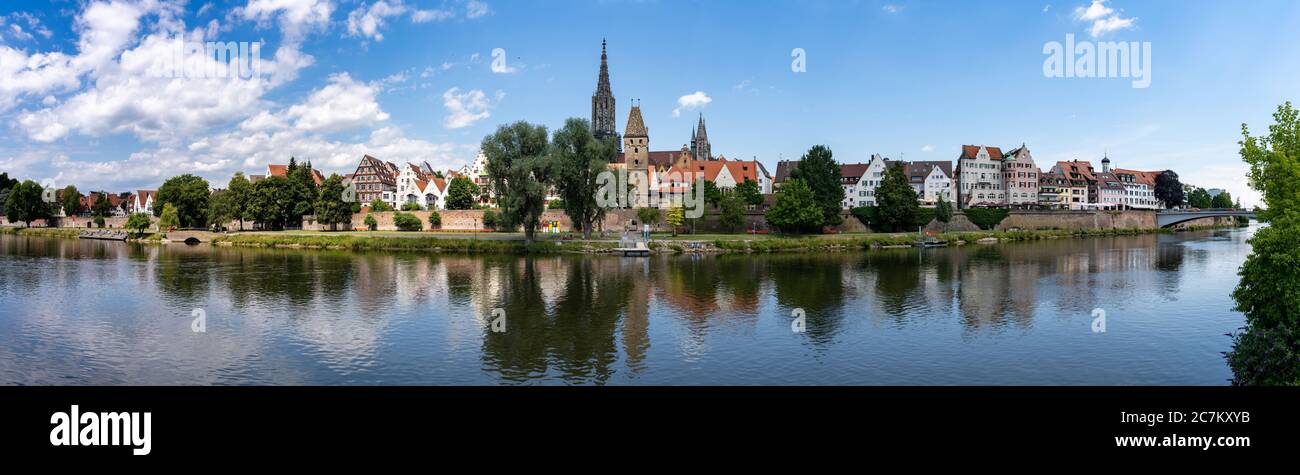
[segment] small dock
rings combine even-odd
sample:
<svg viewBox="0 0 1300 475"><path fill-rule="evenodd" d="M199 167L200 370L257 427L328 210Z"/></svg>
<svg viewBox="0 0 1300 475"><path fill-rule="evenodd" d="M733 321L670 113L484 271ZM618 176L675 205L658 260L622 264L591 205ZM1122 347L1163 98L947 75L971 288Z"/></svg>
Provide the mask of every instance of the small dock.
<svg viewBox="0 0 1300 475"><path fill-rule="evenodd" d="M620 247L615 249L616 252L620 253L625 257L642 257L649 256L651 250L646 245L644 242L637 242L634 247Z"/></svg>
<svg viewBox="0 0 1300 475"><path fill-rule="evenodd" d="M126 241L129 235L127 232L123 231L94 230L90 231L82 231L77 238L81 239L104 240L121 241Z"/></svg>

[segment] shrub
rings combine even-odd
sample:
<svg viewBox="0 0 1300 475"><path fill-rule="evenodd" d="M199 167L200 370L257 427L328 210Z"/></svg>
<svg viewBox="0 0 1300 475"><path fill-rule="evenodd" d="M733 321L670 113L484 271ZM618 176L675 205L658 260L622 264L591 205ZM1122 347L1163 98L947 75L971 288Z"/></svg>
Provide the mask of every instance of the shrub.
<svg viewBox="0 0 1300 475"><path fill-rule="evenodd" d="M1000 208L972 208L964 211L964 213L971 222L982 229L986 230L990 230L1005 219L1009 214L1009 210Z"/></svg>
<svg viewBox="0 0 1300 475"><path fill-rule="evenodd" d="M417 203L404 203L401 208L402 211L421 211L424 209Z"/></svg>
<svg viewBox="0 0 1300 475"><path fill-rule="evenodd" d="M365 219L364 222L368 230L372 231L376 230L378 225L377 221L373 216L368 214Z"/></svg>
<svg viewBox="0 0 1300 475"><path fill-rule="evenodd" d="M482 218L482 226L487 229L491 229L495 230L498 222L498 217L497 212L491 209L488 209L483 211Z"/></svg>
<svg viewBox="0 0 1300 475"><path fill-rule="evenodd" d="M429 223L431 228L440 228L442 224L440 214L436 211L431 211L428 218Z"/></svg>
<svg viewBox="0 0 1300 475"><path fill-rule="evenodd" d="M395 212L393 218L394 224L399 231L422 231L422 222L415 215L401 212Z"/></svg>

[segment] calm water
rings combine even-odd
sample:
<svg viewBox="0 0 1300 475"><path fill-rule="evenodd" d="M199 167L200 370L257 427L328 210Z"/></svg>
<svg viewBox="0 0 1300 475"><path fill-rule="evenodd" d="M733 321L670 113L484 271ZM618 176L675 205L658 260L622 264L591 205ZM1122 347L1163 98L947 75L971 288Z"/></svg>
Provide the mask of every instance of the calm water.
<svg viewBox="0 0 1300 475"><path fill-rule="evenodd" d="M920 385L986 384L1219 385L1231 378L1220 352L1230 349L1227 334L1243 324L1229 297L1248 250L1249 229L1241 230L829 255L601 257L520 257L328 252L171 246L0 236L0 384L283 384L366 385L525 384L887 384ZM207 316L207 333L191 332L192 311L200 307ZM491 332L492 309L505 309L506 332ZM1106 333L1091 331L1094 308L1106 311ZM806 332L791 331L793 309L806 312Z"/></svg>

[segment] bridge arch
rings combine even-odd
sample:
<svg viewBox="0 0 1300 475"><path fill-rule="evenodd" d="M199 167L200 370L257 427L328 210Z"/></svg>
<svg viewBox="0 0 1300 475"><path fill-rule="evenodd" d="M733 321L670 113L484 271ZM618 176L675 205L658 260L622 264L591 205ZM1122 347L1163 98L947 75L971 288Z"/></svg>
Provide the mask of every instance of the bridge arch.
<svg viewBox="0 0 1300 475"><path fill-rule="evenodd" d="M1157 213L1157 223L1158 227L1165 228L1171 227L1185 222L1203 218L1222 217L1245 217L1253 220L1258 219L1253 211L1235 210L1197 210L1193 211L1175 210L1169 211L1162 211Z"/></svg>

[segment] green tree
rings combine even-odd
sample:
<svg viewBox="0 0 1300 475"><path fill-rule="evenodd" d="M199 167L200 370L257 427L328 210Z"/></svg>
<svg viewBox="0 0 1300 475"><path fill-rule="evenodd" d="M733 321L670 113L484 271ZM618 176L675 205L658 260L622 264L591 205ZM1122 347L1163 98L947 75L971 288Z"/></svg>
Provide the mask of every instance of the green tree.
<svg viewBox="0 0 1300 475"><path fill-rule="evenodd" d="M842 204L845 198L839 164L833 158L832 150L822 145L818 145L811 148L801 159L798 165L790 174L790 178L802 180L814 194L815 200L822 212L823 216L820 225L834 226L841 223Z"/></svg>
<svg viewBox="0 0 1300 475"><path fill-rule="evenodd" d="M75 216L79 213L81 206L81 195L78 189L73 185L69 185L62 190L58 197L59 204L64 213L64 216L71 217Z"/></svg>
<svg viewBox="0 0 1300 475"><path fill-rule="evenodd" d="M728 193L722 200L720 204L721 211L720 218L720 224L732 232L744 222L744 203L740 197L735 193Z"/></svg>
<svg viewBox="0 0 1300 475"><path fill-rule="evenodd" d="M8 220L12 222L24 222L26 227L30 227L32 222L41 219L49 219L52 215L51 205L43 200L44 189L34 181L27 180L12 187L5 201L5 209Z"/></svg>
<svg viewBox="0 0 1300 475"><path fill-rule="evenodd" d="M1193 208L1206 209L1211 208L1213 200L1206 189L1202 188L1196 188L1186 196L1186 201L1188 206Z"/></svg>
<svg viewBox="0 0 1300 475"><path fill-rule="evenodd" d="M409 231L413 232L422 230L422 223L420 219L414 215L402 212L396 212L394 215L394 224L399 231Z"/></svg>
<svg viewBox="0 0 1300 475"><path fill-rule="evenodd" d="M442 223L441 217L439 211L430 211L428 218L429 223L431 229L437 229L441 227Z"/></svg>
<svg viewBox="0 0 1300 475"><path fill-rule="evenodd" d="M660 219L660 212L658 208L645 207L637 209L637 215L638 221L645 224L649 224L652 228L656 227Z"/></svg>
<svg viewBox="0 0 1300 475"><path fill-rule="evenodd" d="M265 230L282 230L289 221L296 197L292 189L294 185L286 177L272 176L261 180L254 184L251 191L247 211L251 218Z"/></svg>
<svg viewBox="0 0 1300 475"><path fill-rule="evenodd" d="M508 125L500 126L496 132L484 138L481 145L482 152L487 158L486 171L491 181L492 188L497 194L497 203L500 208L500 223L508 228L524 227L525 244L533 241L539 218L544 211L546 192L551 185L553 168L548 157L548 133L546 127L521 121Z"/></svg>
<svg viewBox="0 0 1300 475"><path fill-rule="evenodd" d="M1183 205L1185 201L1186 196L1182 185L1177 174L1171 170L1165 170L1156 177L1154 193L1155 197L1163 203L1167 209L1175 208Z"/></svg>
<svg viewBox="0 0 1300 475"><path fill-rule="evenodd" d="M329 178L325 180L320 188L314 209L315 216L318 223L329 226L331 230L337 230L338 224L346 224L350 227L352 212L351 204L343 201L345 188L342 177L333 173Z"/></svg>
<svg viewBox="0 0 1300 475"><path fill-rule="evenodd" d="M16 186L20 183L19 180L10 177L7 172L3 173L0 173L0 191L9 190Z"/></svg>
<svg viewBox="0 0 1300 475"><path fill-rule="evenodd" d="M946 232L948 228L948 223L950 223L953 216L953 210L951 205L943 194L940 194L935 209L935 219L942 223L943 231Z"/></svg>
<svg viewBox="0 0 1300 475"><path fill-rule="evenodd" d="M1210 208L1223 209L1227 209L1234 208L1235 206L1231 196L1227 191L1222 191L1212 199Z"/></svg>
<svg viewBox="0 0 1300 475"><path fill-rule="evenodd" d="M883 180L876 192L879 225L887 232L906 231L911 227L916 219L919 207L915 190L911 187L903 165L887 165Z"/></svg>
<svg viewBox="0 0 1300 475"><path fill-rule="evenodd" d="M791 178L784 183L777 195L776 202L766 214L766 221L784 232L818 232L824 223L825 215L822 208L813 192L804 180L797 178Z"/></svg>
<svg viewBox="0 0 1300 475"><path fill-rule="evenodd" d="M139 236L143 235L144 231L152 225L151 216L147 213L134 213L127 219L126 227L130 230L134 230L136 235Z"/></svg>
<svg viewBox="0 0 1300 475"><path fill-rule="evenodd" d="M370 211L375 212L388 212L395 211L393 207L387 203L378 198L377 198L369 204Z"/></svg>
<svg viewBox="0 0 1300 475"><path fill-rule="evenodd" d="M719 205L722 199L722 192L717 186L715 182L709 181L704 181L704 199L706 204L715 207Z"/></svg>
<svg viewBox="0 0 1300 475"><path fill-rule="evenodd" d="M376 231L378 223L376 219L375 219L373 215L367 214L364 220L364 223L369 231Z"/></svg>
<svg viewBox="0 0 1300 475"><path fill-rule="evenodd" d="M240 231L243 231L244 221L252 218L249 208L253 186L242 172L236 172L228 184L226 191L227 194L226 199L233 217L239 221Z"/></svg>
<svg viewBox="0 0 1300 475"><path fill-rule="evenodd" d="M103 216L97 216L94 216L93 221L96 227L100 228L104 228L106 223L106 222Z"/></svg>
<svg viewBox="0 0 1300 475"><path fill-rule="evenodd" d="M107 193L100 192L96 196L95 201L92 206L92 215L98 218L102 218L110 216L113 208L111 204Z"/></svg>
<svg viewBox="0 0 1300 475"><path fill-rule="evenodd" d="M485 209L482 214L482 226L487 229L495 230L498 223L498 213L492 209Z"/></svg>
<svg viewBox="0 0 1300 475"><path fill-rule="evenodd" d="M11 192L12 188L7 188L3 189L0 189L0 216L6 216L5 205L7 198Z"/></svg>
<svg viewBox="0 0 1300 475"><path fill-rule="evenodd" d="M733 192L739 195L744 205L752 207L760 206L763 202L763 196L757 182L747 178L734 188Z"/></svg>
<svg viewBox="0 0 1300 475"><path fill-rule="evenodd" d="M162 211L166 204L171 204L177 210L179 222L176 226L185 227L204 227L208 221L207 215L211 192L208 182L202 178L189 174L185 174L167 179L158 190L154 208L156 216L161 216Z"/></svg>
<svg viewBox="0 0 1300 475"><path fill-rule="evenodd" d="M617 149L613 139L602 141L596 139L591 132L589 124L585 119L569 118L565 123L564 127L554 133L551 148L551 158L555 172L555 186L562 200L561 207L576 227L580 229L584 239L589 239L596 224L604 218L606 209L597 203L600 186L599 177L608 170L607 164L617 156Z"/></svg>
<svg viewBox="0 0 1300 475"><path fill-rule="evenodd" d="M470 178L463 176L455 176L449 185L445 202L445 208L451 210L465 210L473 208L479 194L479 188Z"/></svg>
<svg viewBox="0 0 1300 475"><path fill-rule="evenodd" d="M424 208L417 203L411 202L402 204L401 211L422 211Z"/></svg>
<svg viewBox="0 0 1300 475"><path fill-rule="evenodd" d="M174 227L180 226L179 210L171 203L165 203L159 220L159 226L160 230L165 229L170 229Z"/></svg>
<svg viewBox="0 0 1300 475"><path fill-rule="evenodd" d="M684 208L679 205L673 205L666 211L666 222L672 229L672 235L677 237L677 229L686 222Z"/></svg>
<svg viewBox="0 0 1300 475"><path fill-rule="evenodd" d="M1300 385L1300 272L1295 272L1300 262L1300 196L1300 123L1296 109L1288 102L1278 108L1268 135L1253 137L1243 123L1240 155L1250 167L1248 174L1250 187L1261 192L1264 205L1256 211L1260 220L1269 225L1259 228L1249 240L1253 250L1239 270L1240 281L1233 294L1237 309L1246 316L1246 328L1233 336L1233 348L1226 356L1233 373L1235 385Z"/></svg>
<svg viewBox="0 0 1300 475"><path fill-rule="evenodd" d="M235 209L231 202L232 195L229 190L221 190L211 194L208 207L209 227L213 227L218 230L225 230L227 225L238 217Z"/></svg>

